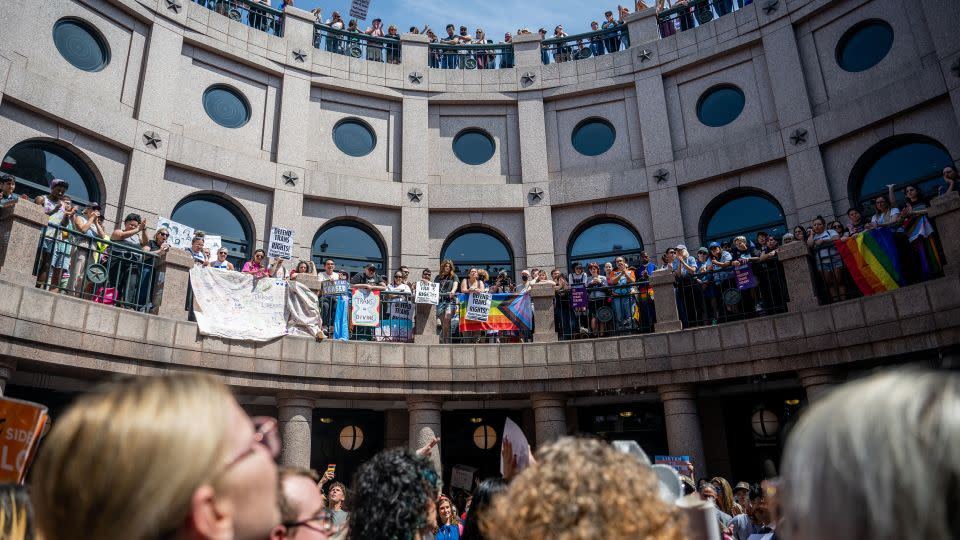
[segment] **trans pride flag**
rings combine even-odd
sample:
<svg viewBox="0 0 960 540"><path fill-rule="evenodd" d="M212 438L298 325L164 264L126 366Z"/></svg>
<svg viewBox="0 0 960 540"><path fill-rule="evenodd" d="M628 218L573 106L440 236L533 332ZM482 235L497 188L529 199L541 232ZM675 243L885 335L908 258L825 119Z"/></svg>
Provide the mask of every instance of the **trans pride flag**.
<svg viewBox="0 0 960 540"><path fill-rule="evenodd" d="M888 227L880 227L851 237L846 240L838 240L834 243L843 260L845 266L862 294L869 295L899 288L902 283L902 276L900 263L894 241L893 234Z"/></svg>
<svg viewBox="0 0 960 540"><path fill-rule="evenodd" d="M533 311L530 294L500 293L492 294L490 311L486 322L466 320L466 309L468 294L458 294L459 310L459 328L461 332L494 330L509 331L527 331L532 329Z"/></svg>

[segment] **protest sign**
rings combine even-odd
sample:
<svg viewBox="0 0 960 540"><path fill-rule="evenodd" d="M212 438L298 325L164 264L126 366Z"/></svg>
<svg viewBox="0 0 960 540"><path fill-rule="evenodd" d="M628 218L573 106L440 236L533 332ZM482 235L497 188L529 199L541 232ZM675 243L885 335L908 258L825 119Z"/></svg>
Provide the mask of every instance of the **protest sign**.
<svg viewBox="0 0 960 540"><path fill-rule="evenodd" d="M204 239L204 248L209 250L213 259L216 259L217 254L218 250L222 247L222 237L218 235L206 235Z"/></svg>
<svg viewBox="0 0 960 540"><path fill-rule="evenodd" d="M294 231L290 229L286 229L274 226L271 230L271 235L268 247L268 257L273 258L277 257L288 260L292 258Z"/></svg>
<svg viewBox="0 0 960 540"><path fill-rule="evenodd" d="M286 282L281 279L266 278L257 280L251 275L238 272L225 272L203 267L194 267L190 272L190 282L198 308L195 312L200 334L240 340L265 341L288 334L285 312Z"/></svg>
<svg viewBox="0 0 960 540"><path fill-rule="evenodd" d="M352 313L351 318L353 326L361 326L376 327L380 325L379 304L380 306L380 291L362 288L353 289L352 298Z"/></svg>
<svg viewBox="0 0 960 540"><path fill-rule="evenodd" d="M437 305L439 302L439 283L428 283L418 282L416 285L415 303L422 304L430 304Z"/></svg>
<svg viewBox="0 0 960 540"><path fill-rule="evenodd" d="M490 293L469 293L466 308L465 320L486 322L488 321L492 298Z"/></svg>
<svg viewBox="0 0 960 540"><path fill-rule="evenodd" d="M7 398L0 398L0 483L21 483L25 477L27 469L35 453L44 426L47 420L47 410L45 406L30 402Z"/></svg>
<svg viewBox="0 0 960 540"><path fill-rule="evenodd" d="M517 475L529 465L529 444L524 434L519 426L508 417L505 422L501 446L505 441L509 441L512 447L512 454L517 460L517 466L514 471ZM501 457L501 467L500 471L502 475L504 471L503 457ZM501 448L500 456L504 456Z"/></svg>
<svg viewBox="0 0 960 540"><path fill-rule="evenodd" d="M186 249L191 247L191 243L195 230L191 227L175 222L167 218L158 217L157 229L166 228L170 233L167 241L172 248Z"/></svg>
<svg viewBox="0 0 960 540"><path fill-rule="evenodd" d="M321 282L321 293L324 295L337 296L350 293L350 283L346 280L326 280Z"/></svg>
<svg viewBox="0 0 960 540"><path fill-rule="evenodd" d="M738 290L746 290L757 286L757 280L749 264L748 264L737 267L735 271Z"/></svg>
<svg viewBox="0 0 960 540"><path fill-rule="evenodd" d="M389 314L391 319L408 320L413 320L413 303L410 302L401 298L394 297L389 300Z"/></svg>
<svg viewBox="0 0 960 540"><path fill-rule="evenodd" d="M571 288L571 307L575 310L586 310L588 307L588 299L586 287L582 285L576 285Z"/></svg>
<svg viewBox="0 0 960 540"><path fill-rule="evenodd" d="M458 464L453 467L451 474L451 487L462 489L469 492L473 490L473 480L476 468Z"/></svg>
<svg viewBox="0 0 960 540"><path fill-rule="evenodd" d="M532 329L533 319L533 308L529 293L516 294L512 293L496 293L491 295L491 302L486 321L467 320L466 314L468 294L458 294L459 310L459 328L461 332L476 331L527 331Z"/></svg>
<svg viewBox="0 0 960 540"><path fill-rule="evenodd" d="M667 465L676 470L680 475L690 475L690 460L690 456L678 456L656 455L654 458L654 464L662 464Z"/></svg>
<svg viewBox="0 0 960 540"><path fill-rule="evenodd" d="M350 13L350 17L356 18L360 20L366 20L369 8L370 0L352 0L351 4Z"/></svg>

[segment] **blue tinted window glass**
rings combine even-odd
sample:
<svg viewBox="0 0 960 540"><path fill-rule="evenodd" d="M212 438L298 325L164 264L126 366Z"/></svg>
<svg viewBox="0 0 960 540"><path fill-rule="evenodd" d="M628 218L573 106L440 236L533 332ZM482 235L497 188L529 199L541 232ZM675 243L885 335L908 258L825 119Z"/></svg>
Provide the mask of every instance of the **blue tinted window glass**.
<svg viewBox="0 0 960 540"><path fill-rule="evenodd" d="M461 234L448 243L440 258L453 260L458 272L462 274L470 268L486 269L491 275L504 269L513 277L513 264L511 251L500 239L486 232L472 231Z"/></svg>
<svg viewBox="0 0 960 540"><path fill-rule="evenodd" d="M90 72L96 72L101 70L109 63L109 50L105 42L91 26L75 19L65 19L57 22L53 30L53 38L55 45L62 56L71 64L79 69Z"/></svg>
<svg viewBox="0 0 960 540"><path fill-rule="evenodd" d="M572 146L580 153L589 156L596 156L604 153L612 147L616 138L616 133L612 125L603 120L593 119L580 123L574 130L572 134Z"/></svg>
<svg viewBox="0 0 960 540"><path fill-rule="evenodd" d="M837 44L837 62L842 69L849 72L859 72L867 70L882 61L892 48L894 35L892 27L887 23L876 19L859 24L847 31Z"/></svg>
<svg viewBox="0 0 960 540"><path fill-rule="evenodd" d="M635 266L639 265L639 255L643 248L640 238L631 230L622 224L614 222L603 222L591 226L579 233L570 245L568 258L571 270L574 263L579 263L585 266L590 262L596 262L602 265L606 262L611 262L618 256L623 256L629 265Z"/></svg>
<svg viewBox="0 0 960 540"><path fill-rule="evenodd" d="M208 116L218 124L228 128L239 128L248 122L250 118L250 108L245 98L236 90L222 86L212 86L205 91L203 97L203 105Z"/></svg>
<svg viewBox="0 0 960 540"><path fill-rule="evenodd" d="M491 159L495 151L495 146L494 142L490 136L484 132L477 130L467 130L457 135L454 140L453 145L453 149L456 156L463 162L469 165L478 165L486 162Z"/></svg>
<svg viewBox="0 0 960 540"><path fill-rule="evenodd" d="M367 155L375 148L376 142L376 138L371 128L364 123L357 120L347 120L339 122L334 128L333 133L334 144L344 153L353 157L361 157Z"/></svg>
<svg viewBox="0 0 960 540"><path fill-rule="evenodd" d="M314 261L320 269L324 259L330 258L334 260L338 271L353 274L362 270L369 262L377 265L377 272L381 274L385 273L384 256L382 249L376 239L364 228L357 225L340 223L328 226L320 230L313 240L312 251Z"/></svg>
<svg viewBox="0 0 960 540"><path fill-rule="evenodd" d="M67 193L77 204L84 205L94 201L100 202L100 195L97 182L93 173L83 161L65 148L53 144L38 142L29 142L15 146L4 158L12 158L16 162L4 168L4 172L8 173L17 178L16 194L24 193L32 197L49 192L50 181L56 177L68 181Z"/></svg>
<svg viewBox="0 0 960 540"><path fill-rule="evenodd" d="M771 234L782 236L786 231L784 215L779 206L769 199L756 195L746 195L731 200L716 209L710 218L706 228L704 242L729 240L740 235L746 236L749 240L753 240L757 232L766 231Z"/></svg>
<svg viewBox="0 0 960 540"><path fill-rule="evenodd" d="M209 235L222 236L222 244L229 252L228 258L234 265L241 264L251 257L249 232L238 213L227 205L215 200L204 198L196 198L180 203L175 209L170 219L174 221L204 232Z"/></svg>
<svg viewBox="0 0 960 540"><path fill-rule="evenodd" d="M719 86L711 89L704 93L698 104L697 111L697 116L702 123L710 127L718 127L726 125L734 121L743 111L745 104L745 96L740 89L730 86Z"/></svg>
<svg viewBox="0 0 960 540"><path fill-rule="evenodd" d="M915 142L901 145L888 151L875 160L867 169L860 184L859 197L861 202L877 195L887 193L887 184L894 184L897 190L909 183L919 183L922 191L928 196L937 195L937 187L946 187L941 179L943 167L954 165L950 155L938 145L922 142Z"/></svg>

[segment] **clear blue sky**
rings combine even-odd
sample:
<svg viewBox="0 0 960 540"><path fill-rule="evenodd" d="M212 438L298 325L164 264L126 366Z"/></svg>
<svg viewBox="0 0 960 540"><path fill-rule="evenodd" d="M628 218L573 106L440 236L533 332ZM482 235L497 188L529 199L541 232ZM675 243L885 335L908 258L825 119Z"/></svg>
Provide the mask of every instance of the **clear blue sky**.
<svg viewBox="0 0 960 540"><path fill-rule="evenodd" d="M518 28L525 26L535 32L540 27L547 28L550 36L556 24L563 24L566 32L570 35L590 31L589 22L595 20L602 23L605 10L616 11L618 0L558 0L544 1L499 0L371 0L367 22L359 22L364 29L374 17L379 17L384 20L385 25L396 24L401 33L415 25L421 28L427 23L440 35L447 23L467 25L472 36L478 26L484 29L489 40L501 41L505 30L515 33ZM295 6L306 10L321 7L324 19L328 19L333 10L339 10L345 21L349 19L350 0L295 0ZM632 9L633 0L627 0L626 5ZM273 0L275 6L280 2Z"/></svg>

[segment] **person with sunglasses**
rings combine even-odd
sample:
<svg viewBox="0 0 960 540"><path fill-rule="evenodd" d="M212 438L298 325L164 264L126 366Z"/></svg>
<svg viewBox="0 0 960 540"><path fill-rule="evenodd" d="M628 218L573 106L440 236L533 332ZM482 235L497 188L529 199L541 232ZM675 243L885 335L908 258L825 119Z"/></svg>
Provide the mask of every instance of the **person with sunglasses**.
<svg viewBox="0 0 960 540"><path fill-rule="evenodd" d="M269 260L267 259L266 252L262 249L257 249L254 253L253 258L245 263L241 271L252 275L256 278L268 277L277 275L283 262L281 258L275 258L272 268L269 265Z"/></svg>
<svg viewBox="0 0 960 540"><path fill-rule="evenodd" d="M271 540L293 539L302 540L327 540L336 532L331 511L324 508L324 500L317 483L320 477L314 470L294 467L281 467L279 473L280 481L279 506L281 514L281 523L275 527L270 536Z"/></svg>
<svg viewBox="0 0 960 540"><path fill-rule="evenodd" d="M217 252L217 256L215 260L210 262L209 266L212 268L221 269L230 271L234 271L235 269L234 265L229 261L226 260L228 253L227 249L223 247L220 247Z"/></svg>
<svg viewBox="0 0 960 540"><path fill-rule="evenodd" d="M221 380L211 374L177 373L157 376L132 376L105 384L79 397L57 421L43 442L43 448L30 475L39 535L46 540L96 539L101 540L147 540L167 538L264 540L281 520L278 508L278 475L275 461L281 449L276 419L263 417L250 419Z"/></svg>

